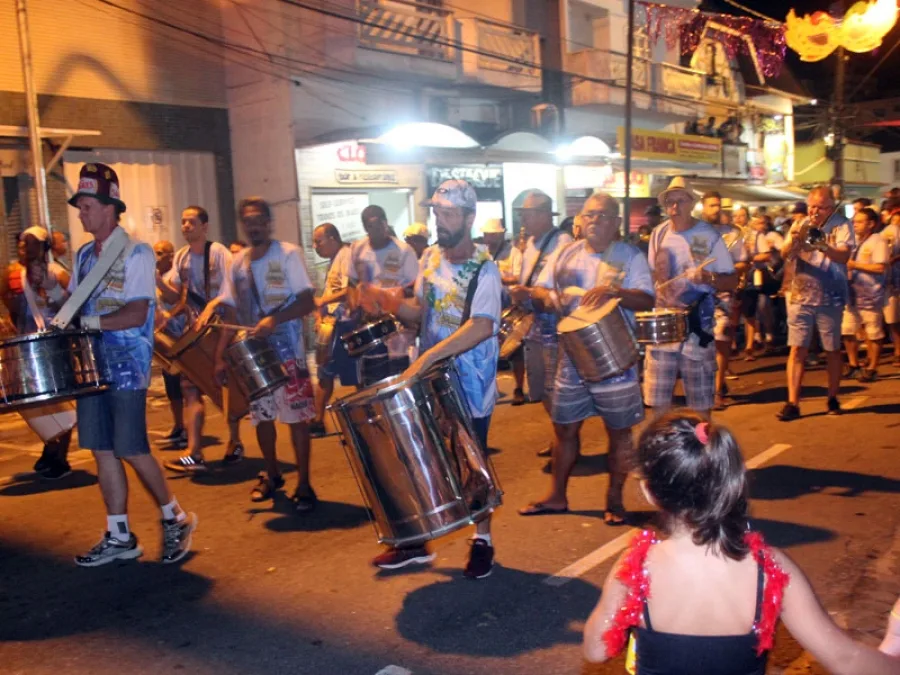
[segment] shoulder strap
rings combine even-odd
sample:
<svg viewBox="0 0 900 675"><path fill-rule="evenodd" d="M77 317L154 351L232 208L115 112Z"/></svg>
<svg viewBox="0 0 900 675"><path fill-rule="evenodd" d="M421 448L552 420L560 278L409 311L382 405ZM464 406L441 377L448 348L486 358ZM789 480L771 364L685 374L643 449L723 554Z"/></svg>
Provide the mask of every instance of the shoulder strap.
<svg viewBox="0 0 900 675"><path fill-rule="evenodd" d="M553 228L548 234L541 246L536 260L524 285L527 286L531 286L537 269L540 264L551 241L557 237L561 231L557 228Z"/></svg>
<svg viewBox="0 0 900 675"><path fill-rule="evenodd" d="M204 254L204 292L206 300L210 301L210 253L212 245L211 241L207 240L205 245Z"/></svg>
<svg viewBox="0 0 900 675"><path fill-rule="evenodd" d="M460 326L466 323L470 317L471 311L471 307L477 288L480 274L487 260L483 260L478 266L468 285L463 313L461 319Z"/></svg>
<svg viewBox="0 0 900 675"><path fill-rule="evenodd" d="M764 561L761 556L757 556L757 569L758 567L757 583L756 602L754 620L754 625L758 625L762 614L765 579L765 570Z"/></svg>

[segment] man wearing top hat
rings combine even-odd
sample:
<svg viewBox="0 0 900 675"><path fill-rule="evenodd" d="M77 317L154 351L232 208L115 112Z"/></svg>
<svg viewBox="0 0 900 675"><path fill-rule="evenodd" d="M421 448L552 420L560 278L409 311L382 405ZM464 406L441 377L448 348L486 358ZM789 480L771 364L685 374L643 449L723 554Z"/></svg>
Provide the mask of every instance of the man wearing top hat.
<svg viewBox="0 0 900 675"><path fill-rule="evenodd" d="M163 537L161 563L176 563L188 553L197 519L194 514L183 511L170 491L159 463L151 454L146 432L146 401L152 359L155 294L155 256L150 245L132 240L123 230L117 235L126 239L126 246L79 312L82 329L101 332L104 359L111 387L103 393L77 399L80 447L91 450L97 463L99 484L107 512L107 529L101 540L86 553L75 557L76 565L88 567L103 565L119 559L133 559L142 555L142 549L130 527L127 511L128 484L124 464L128 462L161 508ZM93 236L93 240L82 246L76 254L68 291L48 274L40 281L52 302L62 304L100 260L104 246L119 227L119 219L127 207L120 197L118 177L113 169L103 164L92 163L82 166L77 191L68 203L78 209L84 230Z"/></svg>
<svg viewBox="0 0 900 675"><path fill-rule="evenodd" d="M676 176L657 199L668 219L654 230L650 240L648 260L654 278L657 308L688 310L688 335L683 342L648 345L645 358L644 401L658 413L671 406L675 382L681 376L688 406L707 416L714 405L716 362L714 306L716 293L734 290L738 280L731 254L716 227L691 215L697 198L685 179Z"/></svg>

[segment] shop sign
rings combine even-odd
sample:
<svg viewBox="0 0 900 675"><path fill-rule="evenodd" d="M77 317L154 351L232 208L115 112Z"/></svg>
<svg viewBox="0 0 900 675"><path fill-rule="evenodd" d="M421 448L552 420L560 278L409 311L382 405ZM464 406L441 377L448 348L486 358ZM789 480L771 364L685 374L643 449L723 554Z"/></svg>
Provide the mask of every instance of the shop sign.
<svg viewBox="0 0 900 675"><path fill-rule="evenodd" d="M353 163L366 164L366 146L353 142L340 145L337 150L337 160L341 163Z"/></svg>
<svg viewBox="0 0 900 675"><path fill-rule="evenodd" d="M443 181L455 179L468 181L476 190L479 201L503 201L503 172L502 165L496 164L468 164L466 165L444 166L428 166L426 170L427 174L428 191L430 195Z"/></svg>
<svg viewBox="0 0 900 675"><path fill-rule="evenodd" d="M718 165L722 159L722 139L702 136L676 134L640 129L632 129L632 158L652 159L711 164ZM625 142L625 134L624 127L618 127L617 134L619 152L624 152Z"/></svg>
<svg viewBox="0 0 900 675"><path fill-rule="evenodd" d="M361 213L369 204L369 196L366 192L361 194L312 194L311 199L311 210L314 227L326 222L334 224L345 242L351 242L366 235L361 220Z"/></svg>
<svg viewBox="0 0 900 675"><path fill-rule="evenodd" d="M340 184L356 185L369 184L398 184L398 179L397 172L393 170L365 169L335 169L335 181Z"/></svg>

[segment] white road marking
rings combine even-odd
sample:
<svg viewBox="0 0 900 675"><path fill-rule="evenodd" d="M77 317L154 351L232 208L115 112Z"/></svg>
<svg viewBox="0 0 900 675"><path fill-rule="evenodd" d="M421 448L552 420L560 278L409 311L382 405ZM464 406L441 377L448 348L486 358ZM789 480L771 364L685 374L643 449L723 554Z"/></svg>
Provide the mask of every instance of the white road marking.
<svg viewBox="0 0 900 675"><path fill-rule="evenodd" d="M388 666L378 671L375 675L412 675L412 671L395 665L388 665Z"/></svg>
<svg viewBox="0 0 900 675"><path fill-rule="evenodd" d="M603 563L617 554L626 547L631 538L638 532L638 528L631 528L620 535L582 558L543 580L543 583L552 587L560 587ZM775 444L763 452L751 458L745 462L747 468L752 469L756 468L789 449L792 445L786 444Z"/></svg>
<svg viewBox="0 0 900 675"><path fill-rule="evenodd" d="M843 409L851 410L857 408L863 404L864 402L868 400L869 396L857 396L859 397L854 397L848 400L841 405Z"/></svg>

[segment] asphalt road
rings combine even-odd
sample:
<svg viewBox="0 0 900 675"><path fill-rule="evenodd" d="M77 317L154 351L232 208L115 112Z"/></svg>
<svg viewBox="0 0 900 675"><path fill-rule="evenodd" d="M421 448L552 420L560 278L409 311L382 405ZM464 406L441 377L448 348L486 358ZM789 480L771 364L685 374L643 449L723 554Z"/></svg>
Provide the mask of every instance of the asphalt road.
<svg viewBox="0 0 900 675"><path fill-rule="evenodd" d="M492 577L475 583L461 577L468 547L466 531L438 540L434 566L392 573L376 571L368 562L380 549L336 435L313 442L313 481L322 503L313 516L294 516L284 496L273 504L251 504L248 493L261 464L249 424L243 430L250 457L240 465L198 477L172 476L172 486L183 506L200 516L194 552L181 566L160 566L158 512L132 475L132 526L146 548L143 560L84 570L73 566L71 556L92 546L106 524L93 464L85 451L72 452L75 475L56 483L42 482L29 472L41 446L16 416L0 417L0 670L7 674L197 673L210 674L471 675L581 673L580 634L614 558L627 539L627 529L605 527L601 519L605 484L605 436L597 419L585 425L584 454L570 486L570 514L522 519L515 510L544 494L549 480L534 452L550 440L550 425L539 406L509 407L506 397L497 408L491 430L492 457L506 493L493 525L498 564ZM736 432L752 471L754 524L803 565L830 611L869 641L875 640L897 589L900 512L900 385L900 370L882 366L885 378L867 386L847 381L840 397L848 411L841 417L825 417L824 370L809 372L802 419L785 425L774 418L784 397L784 358L767 358L734 366L740 378L729 382L736 403L715 418ZM781 629L768 672L810 672L802 648ZM171 425L159 380L148 405L151 433L161 436ZM220 459L225 432L222 417L209 415L207 458ZM627 486L626 505L648 517L649 510L632 479ZM285 432L278 447L287 468L291 454ZM590 673L623 672L619 661ZM501 374L503 391L511 391L510 375Z"/></svg>

